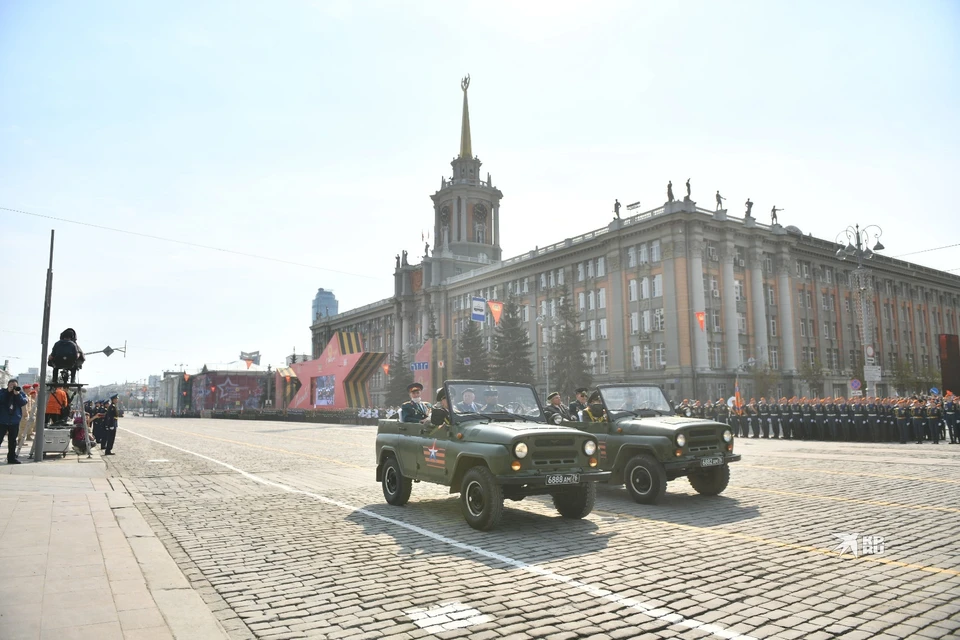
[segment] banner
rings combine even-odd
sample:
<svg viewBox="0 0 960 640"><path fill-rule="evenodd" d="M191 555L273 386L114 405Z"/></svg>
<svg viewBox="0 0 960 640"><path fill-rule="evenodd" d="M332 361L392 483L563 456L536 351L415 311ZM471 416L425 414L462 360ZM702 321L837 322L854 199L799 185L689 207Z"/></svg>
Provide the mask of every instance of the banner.
<svg viewBox="0 0 960 640"><path fill-rule="evenodd" d="M705 312L701 311L699 312L695 312L695 315L699 324L701 331L705 331Z"/></svg>
<svg viewBox="0 0 960 640"><path fill-rule="evenodd" d="M497 301L488 301L488 305L490 308L491 312L495 325L498 325L502 314L504 303Z"/></svg>
<svg viewBox="0 0 960 640"><path fill-rule="evenodd" d="M247 363L247 369L252 365L250 364L255 364L259 366L260 362L260 351L246 352L241 351L239 359Z"/></svg>
<svg viewBox="0 0 960 640"><path fill-rule="evenodd" d="M485 309L486 300L475 296L472 300L472 306L471 321L484 322L486 318Z"/></svg>

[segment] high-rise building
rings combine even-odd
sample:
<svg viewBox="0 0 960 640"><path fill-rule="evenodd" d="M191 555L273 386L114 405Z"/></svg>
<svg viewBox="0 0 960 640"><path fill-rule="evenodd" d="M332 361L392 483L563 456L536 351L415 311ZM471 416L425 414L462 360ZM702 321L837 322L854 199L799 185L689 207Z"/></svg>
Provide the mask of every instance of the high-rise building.
<svg viewBox="0 0 960 640"><path fill-rule="evenodd" d="M338 302L333 292L320 288L313 300L311 324L317 322L319 318L323 318L338 315Z"/></svg>
<svg viewBox="0 0 960 640"><path fill-rule="evenodd" d="M551 326L562 296L571 296L587 346L587 357L596 382L636 381L661 384L671 399L729 397L737 379L748 398L752 393L751 373L768 372L776 381L767 393L842 397L866 364L882 367L882 381L870 384L870 395L892 394L896 368L939 368L937 334L957 334L960 315L960 276L873 253L859 270L855 260L841 261L837 243L816 238L794 226L761 223L747 211L741 216L698 207L689 195L681 200L672 198L652 210L613 220L606 226L502 260L499 229L501 191L479 176L480 160L472 155L465 79L460 154L452 162L453 174L433 196L436 247L417 264L408 264L407 253L396 262L394 296L316 321L312 327L314 357L318 356L336 331L359 332L368 351L411 352L422 344L432 323L443 337L457 339L471 320L471 298L516 301L533 343L535 370L542 384L550 362ZM490 349L495 326L489 312L480 329ZM370 395L382 404L383 393L374 379Z"/></svg>

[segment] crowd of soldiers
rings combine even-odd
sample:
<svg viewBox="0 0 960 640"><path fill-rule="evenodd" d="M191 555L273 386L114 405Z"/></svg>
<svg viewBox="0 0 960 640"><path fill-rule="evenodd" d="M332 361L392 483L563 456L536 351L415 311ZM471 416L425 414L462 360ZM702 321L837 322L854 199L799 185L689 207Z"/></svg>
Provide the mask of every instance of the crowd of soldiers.
<svg viewBox="0 0 960 640"><path fill-rule="evenodd" d="M94 439L106 455L114 455L113 451L118 423L118 419L122 414L118 404L118 394L112 394L108 400L85 401L84 406L84 412L86 419L86 423L90 426Z"/></svg>
<svg viewBox="0 0 960 640"><path fill-rule="evenodd" d="M722 399L712 402L683 400L676 408L677 415L715 420L730 425L735 436L753 438L807 439L858 442L914 442L919 444L928 441L935 444L948 437L951 444L960 444L960 398L950 393L942 395L889 398L789 398L751 400L739 406L731 406Z"/></svg>

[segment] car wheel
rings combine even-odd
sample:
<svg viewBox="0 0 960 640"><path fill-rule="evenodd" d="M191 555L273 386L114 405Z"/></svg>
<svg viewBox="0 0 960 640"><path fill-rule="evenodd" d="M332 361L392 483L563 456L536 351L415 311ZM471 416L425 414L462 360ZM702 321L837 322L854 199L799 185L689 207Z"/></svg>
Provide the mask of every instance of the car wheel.
<svg viewBox="0 0 960 640"><path fill-rule="evenodd" d="M475 466L465 474L461 484L460 497L462 513L468 524L476 530L489 530L496 527L502 516L504 496L502 487L498 485L492 473L484 466Z"/></svg>
<svg viewBox="0 0 960 640"><path fill-rule="evenodd" d="M410 497L412 489L412 480L403 476L398 461L392 456L385 461L382 476L382 486L383 494L387 503L396 506L402 506L407 503Z"/></svg>
<svg viewBox="0 0 960 640"><path fill-rule="evenodd" d="M662 465L652 457L644 454L635 456L627 462L624 472L624 481L628 491L635 502L643 504L655 504L666 491L666 476Z"/></svg>
<svg viewBox="0 0 960 640"><path fill-rule="evenodd" d="M596 498L596 484L591 482L571 489L554 493L552 497L556 509L564 518L582 519L591 513L594 507Z"/></svg>
<svg viewBox="0 0 960 640"><path fill-rule="evenodd" d="M688 475L688 479L691 485L699 494L709 496L714 496L723 492L726 488L729 482L730 476L730 470L728 465L721 466L702 470Z"/></svg>

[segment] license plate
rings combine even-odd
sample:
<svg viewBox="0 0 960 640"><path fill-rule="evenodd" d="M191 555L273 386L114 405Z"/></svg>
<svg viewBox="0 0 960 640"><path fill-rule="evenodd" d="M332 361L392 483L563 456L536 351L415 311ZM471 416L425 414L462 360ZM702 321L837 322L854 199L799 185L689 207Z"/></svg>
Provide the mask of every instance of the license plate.
<svg viewBox="0 0 960 640"><path fill-rule="evenodd" d="M715 456L713 457L705 457L700 459L701 468L702 467L718 466L723 464L723 458Z"/></svg>
<svg viewBox="0 0 960 640"><path fill-rule="evenodd" d="M580 474L554 474L546 476L546 485L555 485L578 484L580 481Z"/></svg>

